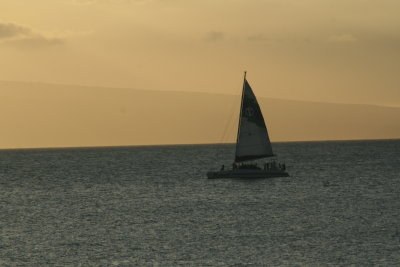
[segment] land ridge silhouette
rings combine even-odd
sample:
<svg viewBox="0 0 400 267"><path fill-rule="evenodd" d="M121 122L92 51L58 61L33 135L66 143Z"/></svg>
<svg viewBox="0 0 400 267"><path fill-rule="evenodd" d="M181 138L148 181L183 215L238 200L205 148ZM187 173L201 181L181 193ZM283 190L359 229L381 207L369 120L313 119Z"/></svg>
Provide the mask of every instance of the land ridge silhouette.
<svg viewBox="0 0 400 267"><path fill-rule="evenodd" d="M70 147L181 144L232 143L236 136L240 99L237 95L183 91L163 91L55 84L51 83L0 81L0 121L3 129L0 135L0 148ZM367 104L347 104L258 97L272 142L287 141L350 140L369 139L400 139L400 108Z"/></svg>

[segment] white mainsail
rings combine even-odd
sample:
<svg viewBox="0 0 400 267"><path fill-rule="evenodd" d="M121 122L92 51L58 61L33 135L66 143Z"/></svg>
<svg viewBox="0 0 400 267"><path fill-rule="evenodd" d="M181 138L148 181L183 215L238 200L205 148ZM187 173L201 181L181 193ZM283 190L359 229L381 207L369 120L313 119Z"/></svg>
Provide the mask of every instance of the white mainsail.
<svg viewBox="0 0 400 267"><path fill-rule="evenodd" d="M239 125L236 148L235 162L239 162L249 160L273 156L272 148L262 113L256 98L245 76L243 87L241 108L239 121Z"/></svg>

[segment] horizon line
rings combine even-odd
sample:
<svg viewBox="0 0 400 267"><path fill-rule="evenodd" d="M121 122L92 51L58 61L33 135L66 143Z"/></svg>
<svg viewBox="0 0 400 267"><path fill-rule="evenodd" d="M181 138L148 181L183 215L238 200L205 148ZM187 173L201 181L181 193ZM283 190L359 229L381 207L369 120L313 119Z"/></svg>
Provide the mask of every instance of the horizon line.
<svg viewBox="0 0 400 267"><path fill-rule="evenodd" d="M64 149L81 149L104 148L119 148L142 147L155 147L178 146L197 146L220 145L232 145L237 144L234 142L227 143L190 143L176 144L172 143L158 144L153 144L131 145L109 145L99 146L95 145L91 146L70 146L38 147L27 147L5 148L0 148L0 152L2 151L17 150L41 150ZM367 139L340 139L318 140L299 140L277 141L271 141L271 143L307 143L330 142L349 142L372 141L396 141L400 140L400 136L396 138L389 138Z"/></svg>

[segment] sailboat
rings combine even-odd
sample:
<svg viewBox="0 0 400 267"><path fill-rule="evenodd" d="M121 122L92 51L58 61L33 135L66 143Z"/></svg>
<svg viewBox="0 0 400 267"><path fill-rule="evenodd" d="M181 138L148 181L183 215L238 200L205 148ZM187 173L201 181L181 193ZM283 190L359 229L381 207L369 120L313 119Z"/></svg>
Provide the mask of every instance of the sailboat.
<svg viewBox="0 0 400 267"><path fill-rule="evenodd" d="M236 145L235 159L230 170L226 169L223 164L220 171L211 171L206 174L209 179L224 178L261 178L286 177L290 175L286 171L286 166L273 160L260 165L251 161L267 158L272 158L276 156L273 152L266 125L259 105L251 87L246 78L246 73L245 71L242 94L239 121Z"/></svg>

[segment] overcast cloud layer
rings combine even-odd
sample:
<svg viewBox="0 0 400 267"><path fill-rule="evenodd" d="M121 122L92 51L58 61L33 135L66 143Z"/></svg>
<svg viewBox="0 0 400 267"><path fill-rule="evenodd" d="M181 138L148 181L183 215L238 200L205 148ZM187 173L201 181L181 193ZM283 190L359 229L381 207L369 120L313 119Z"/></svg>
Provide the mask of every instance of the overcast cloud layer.
<svg viewBox="0 0 400 267"><path fill-rule="evenodd" d="M347 103L364 103L400 106L400 79L397 72L400 67L400 2L393 0L303 0L205 0L201 1L187 0L39 0L35 1L5 0L0 3L0 55L3 61L0 66L1 80L39 81L162 90L201 91L236 94L240 91L242 72L247 69L249 79L258 94L271 97Z"/></svg>

